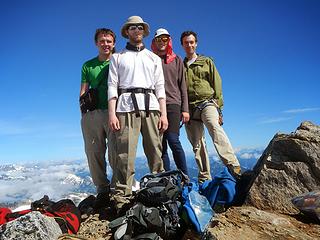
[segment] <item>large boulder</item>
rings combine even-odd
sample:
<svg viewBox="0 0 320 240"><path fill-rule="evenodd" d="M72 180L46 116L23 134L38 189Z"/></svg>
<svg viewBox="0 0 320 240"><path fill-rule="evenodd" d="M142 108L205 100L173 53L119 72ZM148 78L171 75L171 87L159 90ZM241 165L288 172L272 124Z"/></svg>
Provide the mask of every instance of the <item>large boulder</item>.
<svg viewBox="0 0 320 240"><path fill-rule="evenodd" d="M54 218L46 216L37 211L33 211L1 226L0 229L0 240L7 240L11 239L20 240L50 240L57 239L62 233L62 232L58 224Z"/></svg>
<svg viewBox="0 0 320 240"><path fill-rule="evenodd" d="M282 213L293 214L299 212L291 202L291 198L301 194L320 189L320 126L314 124L310 122L303 122L296 131L290 134L283 134L279 133L275 135L253 169L252 177L248 185L246 186L248 190L245 202L246 205L250 205L262 210L272 210Z"/></svg>

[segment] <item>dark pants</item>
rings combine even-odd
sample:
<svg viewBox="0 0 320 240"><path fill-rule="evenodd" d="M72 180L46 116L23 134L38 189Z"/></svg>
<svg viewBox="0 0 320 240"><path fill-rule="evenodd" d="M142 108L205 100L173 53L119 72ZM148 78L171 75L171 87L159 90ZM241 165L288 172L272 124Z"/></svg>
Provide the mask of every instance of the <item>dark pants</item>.
<svg viewBox="0 0 320 240"><path fill-rule="evenodd" d="M181 114L179 105L167 105L167 114L169 125L168 129L166 131L163 136L162 146L163 146L162 154L162 158L164 166L164 169L167 171L171 170L170 167L170 161L168 153L168 144L172 152L173 156L177 169L179 169L188 176L188 171L187 167L185 154L180 141L179 138L179 127Z"/></svg>

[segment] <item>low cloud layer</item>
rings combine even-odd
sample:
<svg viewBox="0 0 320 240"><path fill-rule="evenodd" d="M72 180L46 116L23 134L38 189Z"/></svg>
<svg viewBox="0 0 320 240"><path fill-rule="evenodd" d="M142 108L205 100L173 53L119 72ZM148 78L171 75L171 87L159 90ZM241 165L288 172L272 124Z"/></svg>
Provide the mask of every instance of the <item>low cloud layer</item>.
<svg viewBox="0 0 320 240"><path fill-rule="evenodd" d="M81 189L93 192L94 190L91 179L89 175L86 162L78 161L60 163L58 162L49 164L29 165L25 165L21 166L17 165L7 165L0 167L0 203L13 203L19 201L27 202L37 200L41 198L45 195L47 195L53 200L58 200L65 197L71 193L76 193L81 194Z"/></svg>
<svg viewBox="0 0 320 240"><path fill-rule="evenodd" d="M41 198L46 194L51 199L55 201L65 198L73 199L76 204L90 194L95 194L95 189L90 176L86 160L78 160L76 161L50 162L46 163L42 162L38 164L35 163L26 165L4 165L0 166L0 206L4 205L9 206L11 205L16 206L21 204L30 203ZM245 149L243 150L237 150L237 155L244 170L252 168L256 160L261 156L262 149ZM148 166L145 158L138 158L136 162L136 178L140 179L143 175L148 173ZM187 155L187 162L192 176L196 181L197 175L197 167L194 161L193 155ZM222 163L216 154L210 155L212 169L215 170L222 167ZM112 170L108 167L107 172L110 179ZM174 168L175 164L172 162L171 166Z"/></svg>

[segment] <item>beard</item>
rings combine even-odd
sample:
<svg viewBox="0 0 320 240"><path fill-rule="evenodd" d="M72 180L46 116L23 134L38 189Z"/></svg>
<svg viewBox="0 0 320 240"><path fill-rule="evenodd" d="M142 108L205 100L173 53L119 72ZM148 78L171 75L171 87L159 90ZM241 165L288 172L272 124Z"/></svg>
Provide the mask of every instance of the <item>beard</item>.
<svg viewBox="0 0 320 240"><path fill-rule="evenodd" d="M138 35L134 36L129 36L130 43L131 43L135 45L141 44L143 41L143 34L142 36Z"/></svg>

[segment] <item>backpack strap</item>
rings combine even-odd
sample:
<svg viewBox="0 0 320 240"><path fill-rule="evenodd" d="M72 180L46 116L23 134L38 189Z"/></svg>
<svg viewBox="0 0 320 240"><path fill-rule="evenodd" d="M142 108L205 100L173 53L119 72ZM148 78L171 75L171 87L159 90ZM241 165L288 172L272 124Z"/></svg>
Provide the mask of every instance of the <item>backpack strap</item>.
<svg viewBox="0 0 320 240"><path fill-rule="evenodd" d="M0 208L0 225L4 224L8 222L8 214L10 214L13 212L8 208Z"/></svg>
<svg viewBox="0 0 320 240"><path fill-rule="evenodd" d="M28 209L26 210L24 210L16 212L12 212L7 214L6 217L7 222L14 220L22 216L31 212L33 210Z"/></svg>
<svg viewBox="0 0 320 240"><path fill-rule="evenodd" d="M141 234L131 239L134 240L162 240L162 238L156 233L143 233L145 234Z"/></svg>

